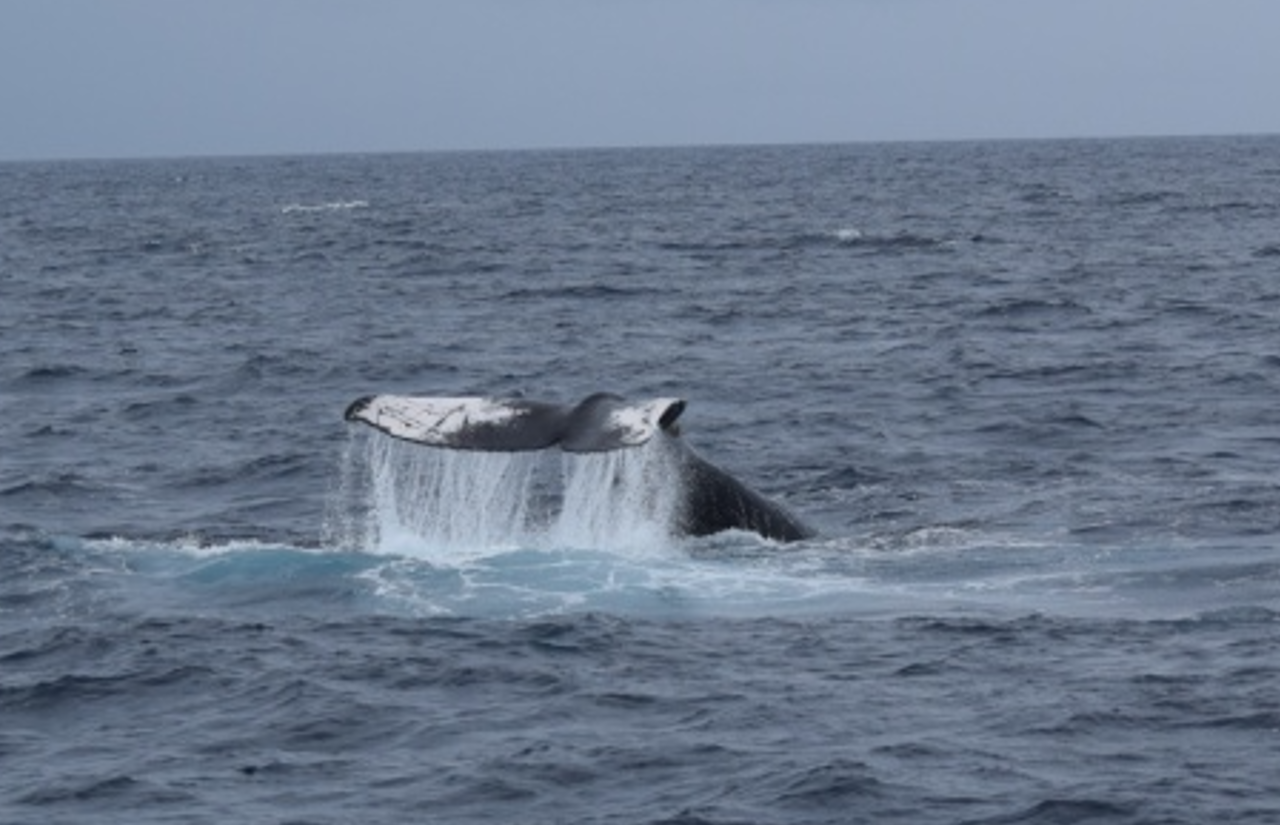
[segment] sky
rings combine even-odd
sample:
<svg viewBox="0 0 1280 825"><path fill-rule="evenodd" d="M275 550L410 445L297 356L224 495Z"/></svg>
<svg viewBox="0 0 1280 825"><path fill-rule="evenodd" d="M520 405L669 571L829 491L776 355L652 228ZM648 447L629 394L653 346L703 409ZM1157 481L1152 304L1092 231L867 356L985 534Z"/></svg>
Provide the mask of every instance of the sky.
<svg viewBox="0 0 1280 825"><path fill-rule="evenodd" d="M0 0L0 160L626 146L1280 133L1280 0Z"/></svg>

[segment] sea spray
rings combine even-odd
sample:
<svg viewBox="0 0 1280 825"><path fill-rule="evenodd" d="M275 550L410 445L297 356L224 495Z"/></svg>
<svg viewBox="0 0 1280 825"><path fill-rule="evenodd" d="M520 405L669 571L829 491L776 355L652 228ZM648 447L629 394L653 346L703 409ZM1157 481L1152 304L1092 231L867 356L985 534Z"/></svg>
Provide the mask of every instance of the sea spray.
<svg viewBox="0 0 1280 825"><path fill-rule="evenodd" d="M498 547L516 547L526 542L530 485L539 460L537 454L519 453L463 452L420 448L384 437L370 438L372 507L370 512L377 540L371 548L381 552L402 553L425 545L429 550L460 553L481 551Z"/></svg>
<svg viewBox="0 0 1280 825"><path fill-rule="evenodd" d="M329 545L378 553L424 557L434 562L453 563L503 550L544 547L643 550L665 547L670 541L681 497L677 447L659 440L637 448L598 453L456 451L420 447L374 433L353 434L344 451L337 487L331 498L325 532Z"/></svg>
<svg viewBox="0 0 1280 825"><path fill-rule="evenodd" d="M681 497L676 448L661 438L637 448L597 453L563 455L563 504L549 537L554 544L573 547L622 548L632 550L662 547L669 542Z"/></svg>
<svg viewBox="0 0 1280 825"><path fill-rule="evenodd" d="M322 545L332 550L348 550L368 546L372 495L370 488L371 475L369 471L367 436L352 429L344 442L326 500L325 514L321 534Z"/></svg>

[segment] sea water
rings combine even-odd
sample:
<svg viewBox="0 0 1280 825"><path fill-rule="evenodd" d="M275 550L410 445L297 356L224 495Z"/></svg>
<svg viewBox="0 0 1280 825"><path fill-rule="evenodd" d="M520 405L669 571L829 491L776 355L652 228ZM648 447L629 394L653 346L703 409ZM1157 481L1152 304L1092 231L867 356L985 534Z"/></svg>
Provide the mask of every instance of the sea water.
<svg viewBox="0 0 1280 825"><path fill-rule="evenodd" d="M987 822L1274 822L1280 815L1273 774L1280 759L1280 559L1280 141L1262 137L55 162L0 166L0 822ZM784 546L744 533L685 539L669 529L678 498L662 453L465 455L413 448L341 419L349 401L371 393L510 396L569 403L598 391L689 400L682 439L701 455L805 518L818 537Z"/></svg>

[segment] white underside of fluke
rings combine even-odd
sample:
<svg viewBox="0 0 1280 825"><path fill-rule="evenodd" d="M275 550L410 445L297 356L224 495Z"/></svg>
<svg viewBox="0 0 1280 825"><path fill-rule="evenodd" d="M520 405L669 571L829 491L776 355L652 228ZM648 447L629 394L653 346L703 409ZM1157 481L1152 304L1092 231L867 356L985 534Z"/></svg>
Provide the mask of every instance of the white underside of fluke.
<svg viewBox="0 0 1280 825"><path fill-rule="evenodd" d="M505 427L530 413L530 408L513 406L510 401L483 397L431 397L388 395L378 395L369 399L363 408L353 413L353 417L363 421L395 437L429 445L448 447L458 434L478 427Z"/></svg>
<svg viewBox="0 0 1280 825"><path fill-rule="evenodd" d="M647 443L662 427L663 416L675 406L672 422L685 402L674 398L660 398L633 402L614 397L598 399L599 403L578 414L587 404L572 408L514 398L377 395L362 399L351 406L346 418L361 421L399 439L444 448L505 451L543 449L559 444L565 451L590 452L635 447Z"/></svg>
<svg viewBox="0 0 1280 825"><path fill-rule="evenodd" d="M619 407L611 411L606 427L616 433L619 441L626 446L639 446L649 441L660 430L660 421L663 415L672 405L682 403L678 398L660 398L635 403Z"/></svg>

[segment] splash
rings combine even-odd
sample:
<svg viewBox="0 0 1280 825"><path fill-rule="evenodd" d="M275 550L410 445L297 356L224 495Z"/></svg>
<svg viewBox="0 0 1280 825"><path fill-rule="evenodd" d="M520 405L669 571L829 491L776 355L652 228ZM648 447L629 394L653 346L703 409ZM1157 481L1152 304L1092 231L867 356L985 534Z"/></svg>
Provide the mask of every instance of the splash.
<svg viewBox="0 0 1280 825"><path fill-rule="evenodd" d="M681 476L676 465L675 448L662 440L654 440L641 447L594 454L562 454L563 486L563 504L550 535L554 545L571 547L623 548L634 551L666 545L672 536L681 496Z"/></svg>
<svg viewBox="0 0 1280 825"><path fill-rule="evenodd" d="M637 448L593 454L458 451L424 448L380 435L359 433L348 441L326 528L326 544L377 553L456 562L518 549L574 548L620 550L632 553L665 548L672 539L680 498L677 448L659 439Z"/></svg>

